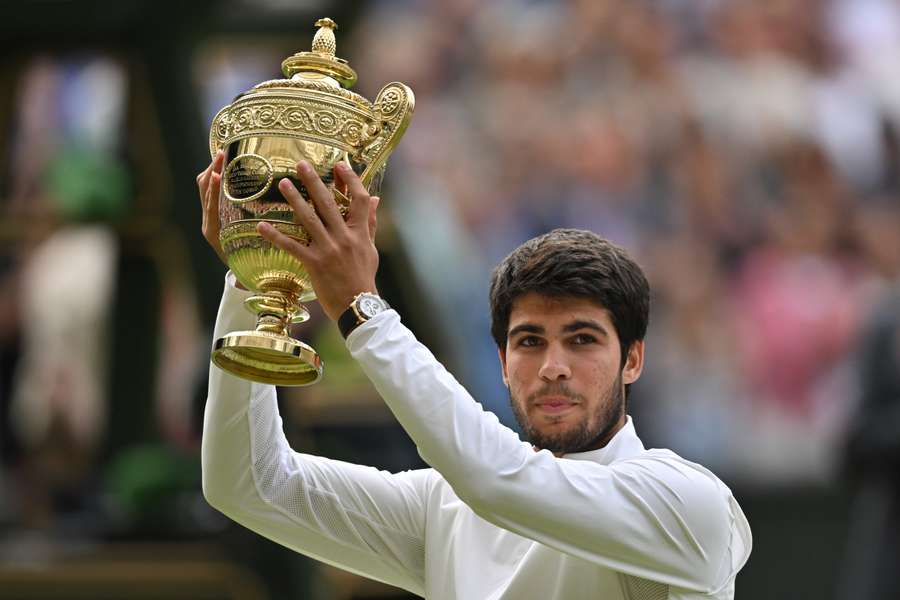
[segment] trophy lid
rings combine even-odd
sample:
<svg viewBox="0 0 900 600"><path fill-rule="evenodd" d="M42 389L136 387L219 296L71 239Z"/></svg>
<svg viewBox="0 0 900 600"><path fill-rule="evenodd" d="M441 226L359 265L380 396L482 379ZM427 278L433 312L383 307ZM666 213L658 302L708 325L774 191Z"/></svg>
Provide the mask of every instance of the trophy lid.
<svg viewBox="0 0 900 600"><path fill-rule="evenodd" d="M336 42L333 30L337 29L337 24L330 18L323 18L316 21L315 26L319 27L312 42L312 50L308 52L299 52L285 59L282 63L282 71L286 77L291 78L298 74L309 73L316 73L330 77L340 83L345 89L353 86L357 79L357 74L349 65L346 60L336 57Z"/></svg>

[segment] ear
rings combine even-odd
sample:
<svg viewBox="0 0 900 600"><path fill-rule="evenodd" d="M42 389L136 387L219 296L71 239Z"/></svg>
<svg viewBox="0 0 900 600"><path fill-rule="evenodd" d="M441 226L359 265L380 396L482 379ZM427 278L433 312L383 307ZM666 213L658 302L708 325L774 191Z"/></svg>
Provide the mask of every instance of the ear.
<svg viewBox="0 0 900 600"><path fill-rule="evenodd" d="M629 349L628 354L622 373L622 379L624 384L630 384L635 382L640 377L643 366L645 344L643 340L638 340L633 343Z"/></svg>
<svg viewBox="0 0 900 600"><path fill-rule="evenodd" d="M508 372L506 358L506 352L505 348L498 347L498 353L501 365L501 372L504 385L508 388L509 384Z"/></svg>

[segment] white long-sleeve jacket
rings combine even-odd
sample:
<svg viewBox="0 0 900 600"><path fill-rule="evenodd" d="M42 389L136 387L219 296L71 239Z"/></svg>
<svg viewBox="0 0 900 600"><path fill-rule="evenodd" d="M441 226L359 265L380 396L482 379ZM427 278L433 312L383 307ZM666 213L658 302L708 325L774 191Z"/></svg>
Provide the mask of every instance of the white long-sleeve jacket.
<svg viewBox="0 0 900 600"><path fill-rule="evenodd" d="M393 474L371 468L291 451L283 434L274 387L241 380L211 366L202 445L203 489L209 503L236 521L303 554L435 600L662 600L733 599L735 576L750 555L751 536L747 520L727 487L709 471L666 450L645 450L630 419L605 448L558 458L548 451L537 452L475 401L401 322L396 311L386 311L354 330L346 344L432 468ZM254 327L253 316L241 306L247 293L235 288L229 273L214 335Z"/></svg>

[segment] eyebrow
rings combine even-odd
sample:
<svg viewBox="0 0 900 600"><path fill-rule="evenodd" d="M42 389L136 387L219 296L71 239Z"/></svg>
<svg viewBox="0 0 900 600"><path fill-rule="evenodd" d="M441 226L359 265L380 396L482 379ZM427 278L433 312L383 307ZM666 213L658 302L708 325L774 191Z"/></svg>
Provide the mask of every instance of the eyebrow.
<svg viewBox="0 0 900 600"><path fill-rule="evenodd" d="M507 335L508 338L511 338L520 333L544 334L544 327L532 324L526 323L524 324L518 325L510 330Z"/></svg>
<svg viewBox="0 0 900 600"><path fill-rule="evenodd" d="M595 331L605 337L609 337L608 331L601 325L595 321L587 320L576 320L564 326L562 331L566 333L574 332L583 329L590 329Z"/></svg>
<svg viewBox="0 0 900 600"><path fill-rule="evenodd" d="M591 320L575 320L563 326L562 333L571 333L583 329L590 329L605 337L609 338L609 333L603 326L596 322ZM541 335L545 334L545 327L530 323L523 323L512 328L509 332L507 337L511 338L520 333L529 333Z"/></svg>

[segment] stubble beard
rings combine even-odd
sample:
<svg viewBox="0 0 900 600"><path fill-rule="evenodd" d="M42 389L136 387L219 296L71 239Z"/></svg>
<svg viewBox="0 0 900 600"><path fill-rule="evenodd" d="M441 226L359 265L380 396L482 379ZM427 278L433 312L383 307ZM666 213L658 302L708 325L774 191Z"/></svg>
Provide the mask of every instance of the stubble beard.
<svg viewBox="0 0 900 600"><path fill-rule="evenodd" d="M544 434L529 420L525 407L532 405L537 397L548 395L561 395L581 403L585 400L584 396L572 392L563 384L548 384L520 404L509 390L511 408L529 443L540 449L545 449L557 454L564 454L582 452L596 448L609 436L624 412L625 400L621 371L612 386L604 393L604 397L590 414L580 422L566 430L551 434ZM557 417L557 421L564 417Z"/></svg>

